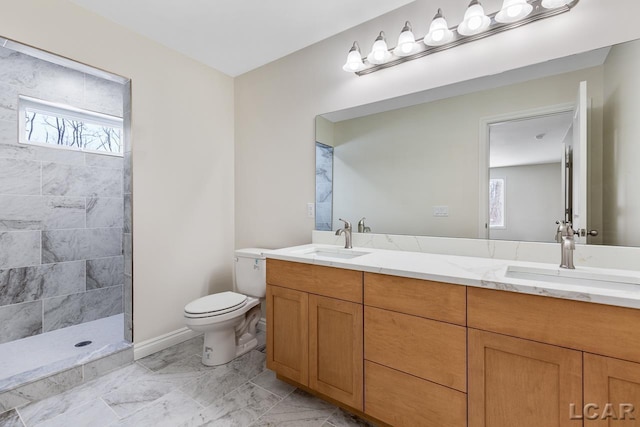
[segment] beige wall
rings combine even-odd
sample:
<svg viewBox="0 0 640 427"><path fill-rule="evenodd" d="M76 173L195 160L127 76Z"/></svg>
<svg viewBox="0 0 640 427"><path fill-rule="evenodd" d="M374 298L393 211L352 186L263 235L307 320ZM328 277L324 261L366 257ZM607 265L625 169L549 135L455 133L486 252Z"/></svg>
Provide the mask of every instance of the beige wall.
<svg viewBox="0 0 640 427"><path fill-rule="evenodd" d="M480 123L484 119L576 102L580 81L587 81L592 102L592 137L594 145L600 146L602 99L602 66L469 94L335 123L334 128L334 230L338 227L338 217L355 221L364 216L374 233L476 238L485 230L479 230L479 153ZM547 234L553 235L555 221L561 217L557 212L548 226L549 233L517 233L524 240L545 241ZM449 206L449 217L433 217L434 206ZM559 192L555 202L560 200Z"/></svg>
<svg viewBox="0 0 640 427"><path fill-rule="evenodd" d="M12 0L3 2L0 17L0 35L53 52L132 79L134 222L134 309L135 343L184 327L183 305L193 299L213 291L230 289L231 283L233 239L233 186L234 90L231 78L100 18L63 0Z"/></svg>
<svg viewBox="0 0 640 427"><path fill-rule="evenodd" d="M605 179L604 196L604 240L605 244L620 245L640 245L640 229L637 225L637 220L640 216L640 192L638 188L640 181L640 169L637 162L640 157L640 144L637 139L640 134L640 86L638 82L640 74L640 43L629 43L612 48L604 67L605 82L604 147L603 166Z"/></svg>
<svg viewBox="0 0 640 427"><path fill-rule="evenodd" d="M358 39L363 49L368 49L378 31L383 30L389 35L397 34L406 18L429 17L442 5L441 1L428 0L414 3L236 78L236 145L236 247L253 246L280 247L310 242L314 221L306 217L306 204L314 201L314 119L316 115L496 73L640 37L640 29L633 19L640 11L640 3L635 0L600 1L582 0L570 13L408 63L364 77L357 77L344 72L341 68L351 43ZM459 22L466 5L460 1L458 5L448 7L447 16L451 22ZM414 18L414 27L418 33L424 33L427 24ZM498 10L501 1L487 1L484 6L489 10ZM607 31L593 31L602 27L602 16L607 16Z"/></svg>

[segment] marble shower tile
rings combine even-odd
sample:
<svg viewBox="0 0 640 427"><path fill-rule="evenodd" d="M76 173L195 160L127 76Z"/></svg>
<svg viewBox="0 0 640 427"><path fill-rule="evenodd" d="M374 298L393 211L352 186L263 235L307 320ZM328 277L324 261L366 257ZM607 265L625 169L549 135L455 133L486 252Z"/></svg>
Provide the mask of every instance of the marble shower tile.
<svg viewBox="0 0 640 427"><path fill-rule="evenodd" d="M15 409L13 409L0 414L0 426L5 427L24 427L24 425Z"/></svg>
<svg viewBox="0 0 640 427"><path fill-rule="evenodd" d="M103 228L112 227L123 228L123 221L124 209L123 204L124 202L122 197L116 198L87 198L86 213L87 228Z"/></svg>
<svg viewBox="0 0 640 427"><path fill-rule="evenodd" d="M0 197L0 231L57 229L80 228L85 227L85 198L79 198L5 195Z"/></svg>
<svg viewBox="0 0 640 427"><path fill-rule="evenodd" d="M123 247L122 249L124 257L124 270L125 274L132 276L132 270L133 266L132 253L133 249L132 244L132 234L123 234Z"/></svg>
<svg viewBox="0 0 640 427"><path fill-rule="evenodd" d="M122 118L124 105L123 96L123 84L111 81L90 75L85 75L84 108L94 111Z"/></svg>
<svg viewBox="0 0 640 427"><path fill-rule="evenodd" d="M130 348L90 362L83 365L83 377L86 382L102 376L107 373L123 367L134 362L133 349Z"/></svg>
<svg viewBox="0 0 640 427"><path fill-rule="evenodd" d="M0 159L35 160L35 154L32 147L17 144L17 131L15 128L15 124L0 121Z"/></svg>
<svg viewBox="0 0 640 427"><path fill-rule="evenodd" d="M123 170L123 158L124 157L120 156L101 154L85 153L85 163L87 167L94 168L103 168L114 169Z"/></svg>
<svg viewBox="0 0 640 427"><path fill-rule="evenodd" d="M7 194L18 195L41 195L41 163L32 161L8 159L0 159L0 194L9 195Z"/></svg>
<svg viewBox="0 0 640 427"><path fill-rule="evenodd" d="M37 301L0 307L0 343L4 343L38 334L42 332L42 301Z"/></svg>
<svg viewBox="0 0 640 427"><path fill-rule="evenodd" d="M214 402L208 407L181 424L180 427L215 426L242 427L249 425L281 400L276 396L252 384L247 384L237 390Z"/></svg>
<svg viewBox="0 0 640 427"><path fill-rule="evenodd" d="M196 355L202 357L204 337L201 335L148 356L138 360L138 363L153 371L158 371L173 363L188 357Z"/></svg>
<svg viewBox="0 0 640 427"><path fill-rule="evenodd" d="M174 427L187 420L191 417L193 413L202 409L202 407L183 393L176 390L159 399L155 402L132 415L122 420L113 426L148 427Z"/></svg>
<svg viewBox="0 0 640 427"><path fill-rule="evenodd" d="M123 217L123 232L127 234L132 234L132 194L124 194L123 206L124 210Z"/></svg>
<svg viewBox="0 0 640 427"><path fill-rule="evenodd" d="M91 197L97 196L104 197L120 197L122 194L122 171L116 169L98 168L92 168L72 166L55 163L43 163L42 170L42 193L46 195Z"/></svg>
<svg viewBox="0 0 640 427"><path fill-rule="evenodd" d="M103 288L120 285L124 284L124 260L122 256L116 256L118 257L101 258L86 261L86 268L87 272L86 279L86 289L89 290Z"/></svg>
<svg viewBox="0 0 640 427"><path fill-rule="evenodd" d="M0 232L0 269L18 267L31 266L40 264L40 256L41 248L40 244L41 234L39 231L21 231L19 232Z"/></svg>
<svg viewBox="0 0 640 427"><path fill-rule="evenodd" d="M0 270L0 306L38 300L40 299L81 292L85 290L85 267L82 261L28 267Z"/></svg>
<svg viewBox="0 0 640 427"><path fill-rule="evenodd" d="M247 378L239 373L234 369L227 365L221 365L216 367L205 375L198 378L181 388L183 392L205 407L208 406L218 399L223 397L247 382Z"/></svg>
<svg viewBox="0 0 640 427"><path fill-rule="evenodd" d="M35 427L59 427L80 426L105 427L117 421L118 417L113 412L101 399L95 399L79 407L66 412L56 417L35 425Z"/></svg>
<svg viewBox="0 0 640 427"><path fill-rule="evenodd" d="M127 81L122 87L123 110L124 115L126 116L126 113L131 113L131 80L127 80ZM130 149L125 150L130 152Z"/></svg>
<svg viewBox="0 0 640 427"><path fill-rule="evenodd" d="M125 151L123 159L124 160L123 167L123 194L132 194L132 159L131 152Z"/></svg>
<svg viewBox="0 0 640 427"><path fill-rule="evenodd" d="M131 312L124 315L124 339L126 342L133 343L133 321Z"/></svg>
<svg viewBox="0 0 640 427"><path fill-rule="evenodd" d="M289 426L294 427L321 426L332 414L336 409L336 407L328 403L318 399L303 391L298 389L296 390L271 409L254 424L256 426Z"/></svg>
<svg viewBox="0 0 640 427"><path fill-rule="evenodd" d="M125 319L127 316L131 317L133 310L132 311L133 301L133 289L132 276L128 275L124 275L125 282L123 288L123 308L125 315Z"/></svg>
<svg viewBox="0 0 640 427"><path fill-rule="evenodd" d="M102 229L78 229L66 230L44 231L42 234L42 263L49 263L110 257L118 256L122 254L122 229L118 228Z"/></svg>
<svg viewBox="0 0 640 427"><path fill-rule="evenodd" d="M0 411L7 410L22 406L58 395L74 387L82 382L82 368L79 366L32 383L21 386L9 391L0 394Z"/></svg>
<svg viewBox="0 0 640 427"><path fill-rule="evenodd" d="M122 286L115 286L61 297L49 298L43 300L44 307L43 332L46 332L115 315L116 314L122 313Z"/></svg>
<svg viewBox="0 0 640 427"><path fill-rule="evenodd" d="M266 370L259 375L251 379L251 382L282 398L286 397L289 394L297 388L276 378L275 372L270 370Z"/></svg>
<svg viewBox="0 0 640 427"><path fill-rule="evenodd" d="M12 121L16 121L18 117L18 90L13 86L0 82L0 121L6 121L10 122Z"/></svg>

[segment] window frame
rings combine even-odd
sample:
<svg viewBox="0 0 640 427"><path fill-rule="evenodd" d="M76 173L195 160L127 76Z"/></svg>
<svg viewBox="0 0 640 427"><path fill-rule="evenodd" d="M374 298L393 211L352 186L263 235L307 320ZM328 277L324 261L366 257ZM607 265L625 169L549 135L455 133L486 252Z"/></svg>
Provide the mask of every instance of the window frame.
<svg viewBox="0 0 640 427"><path fill-rule="evenodd" d="M503 202L502 204L503 210L502 214L503 224L501 225L491 225L491 218L489 214L489 219L488 224L489 228L493 230L507 230L507 220L506 216L507 212L507 191L506 187L507 185L507 181L506 177L496 177L494 178L489 178L489 185L491 185L491 181L498 181L498 180L503 182L502 187L502 198ZM489 199L489 207L491 207L491 203Z"/></svg>
<svg viewBox="0 0 640 427"><path fill-rule="evenodd" d="M41 114L79 121L86 123L97 125L106 126L119 129L121 133L121 137L124 137L124 122L122 118L79 108L64 104L47 101L23 95L18 95L18 143L29 146L36 146L63 150L118 157L124 157L124 151L119 153L89 149L82 147L75 147L64 145L30 141L26 138L26 121L25 119L27 110ZM121 140L121 145L125 142Z"/></svg>

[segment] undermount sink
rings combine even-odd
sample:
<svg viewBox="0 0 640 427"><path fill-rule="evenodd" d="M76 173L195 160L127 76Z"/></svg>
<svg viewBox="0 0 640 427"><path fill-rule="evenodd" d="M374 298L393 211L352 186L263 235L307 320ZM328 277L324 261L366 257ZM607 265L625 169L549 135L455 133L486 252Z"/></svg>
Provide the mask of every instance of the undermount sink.
<svg viewBox="0 0 640 427"><path fill-rule="evenodd" d="M572 285L595 287L622 290L638 290L637 286L640 285L640 279L635 277L602 274L585 271L564 269L558 268L552 269L516 266L508 266L505 276L510 278Z"/></svg>
<svg viewBox="0 0 640 427"><path fill-rule="evenodd" d="M369 252L365 252L348 249L344 249L320 248L311 248L297 253L304 255L309 255L321 258L340 259L352 259L361 256L369 254Z"/></svg>

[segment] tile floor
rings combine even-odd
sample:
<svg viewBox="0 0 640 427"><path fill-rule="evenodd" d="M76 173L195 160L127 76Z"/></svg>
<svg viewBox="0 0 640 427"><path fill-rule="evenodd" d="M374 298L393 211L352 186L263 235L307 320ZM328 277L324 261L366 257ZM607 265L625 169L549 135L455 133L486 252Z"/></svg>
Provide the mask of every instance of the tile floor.
<svg viewBox="0 0 640 427"><path fill-rule="evenodd" d="M322 426L326 427L371 426L364 421L334 406L276 379L274 373L265 369L265 355L262 351L254 350L228 364L216 367L207 367L201 364L202 337L198 337L152 355L61 394L0 414L0 427L45 427L57 426L72 427L133 426L137 427L246 426L290 426L301 427Z"/></svg>

